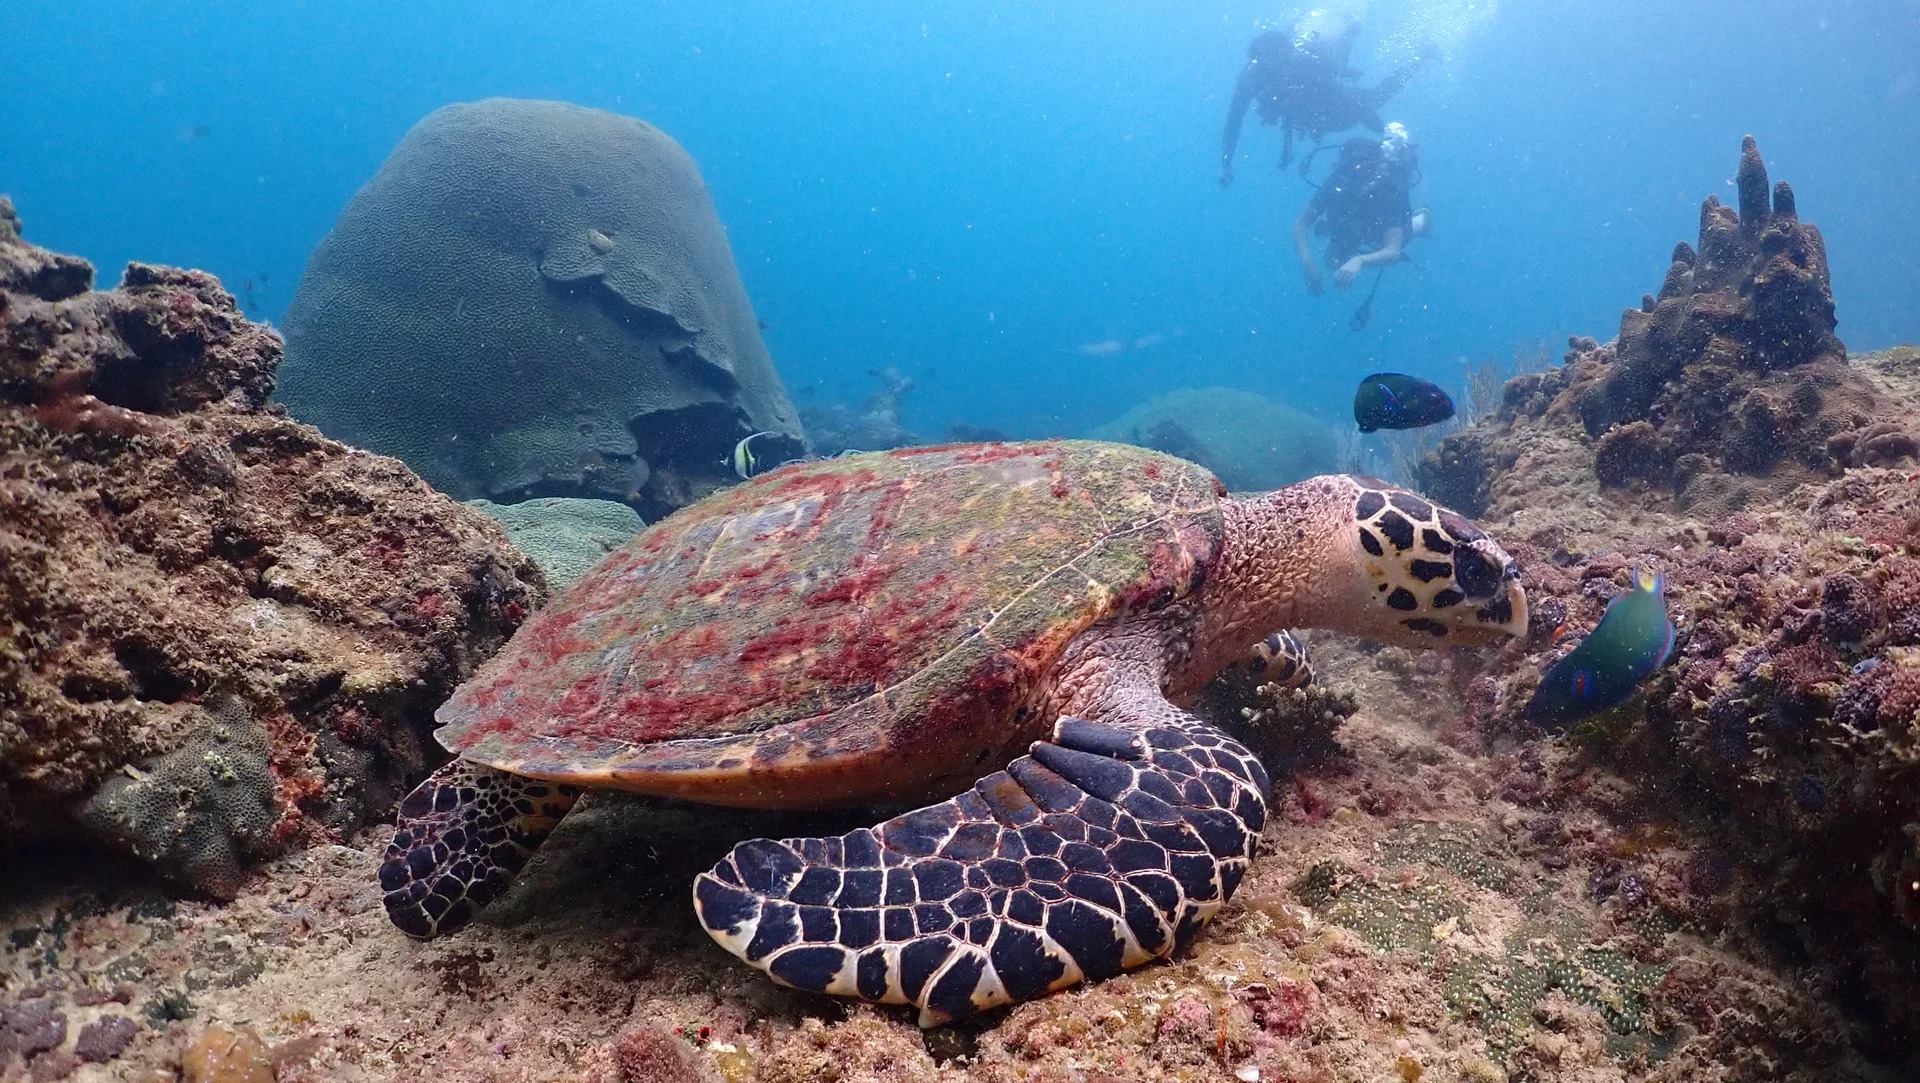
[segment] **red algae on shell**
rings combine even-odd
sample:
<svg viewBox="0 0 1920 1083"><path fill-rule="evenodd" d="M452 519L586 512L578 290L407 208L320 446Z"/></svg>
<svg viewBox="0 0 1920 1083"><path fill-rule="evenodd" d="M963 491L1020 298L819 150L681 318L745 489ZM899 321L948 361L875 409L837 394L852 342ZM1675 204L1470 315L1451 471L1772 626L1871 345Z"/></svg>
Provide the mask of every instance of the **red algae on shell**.
<svg viewBox="0 0 1920 1083"><path fill-rule="evenodd" d="M774 733L825 760L853 762L898 742L971 748L1003 744L1007 713L1032 696L1032 679L1085 626L1123 610L1161 606L1196 589L1218 551L1219 511L1214 479L1199 468L1154 453L1112 445L1045 442L870 454L789 466L751 480L657 524L575 583L440 712L445 744L485 762L555 778L580 777L645 788L663 772L696 770L705 753L666 747L681 741L722 738L734 756L750 756L757 735ZM976 704L962 720L939 710L952 695ZM578 763L569 749L580 738L596 741L596 755Z"/></svg>

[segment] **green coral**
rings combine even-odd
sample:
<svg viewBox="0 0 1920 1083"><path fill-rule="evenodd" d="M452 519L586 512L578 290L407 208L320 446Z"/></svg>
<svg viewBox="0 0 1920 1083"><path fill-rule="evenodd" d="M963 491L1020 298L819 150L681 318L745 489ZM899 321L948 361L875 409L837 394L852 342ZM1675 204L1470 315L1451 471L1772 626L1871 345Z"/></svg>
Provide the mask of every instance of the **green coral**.
<svg viewBox="0 0 1920 1083"><path fill-rule="evenodd" d="M537 498L513 504L498 504L484 499L467 502L501 522L514 546L534 559L555 591L565 587L642 530L647 524L629 505L613 501L578 498Z"/></svg>
<svg viewBox="0 0 1920 1083"><path fill-rule="evenodd" d="M1486 844L1461 825L1435 823L1415 823L1396 831L1382 843L1382 856L1393 864L1421 866L1448 870L1470 883L1488 890L1505 893L1512 889L1516 877L1509 868L1486 856Z"/></svg>
<svg viewBox="0 0 1920 1083"><path fill-rule="evenodd" d="M1371 947L1381 952L1410 951L1425 957L1431 956L1439 939L1435 932L1453 921L1456 925L1467 918L1467 907L1436 884L1389 885L1378 883L1339 863L1330 861L1316 864L1294 886L1294 893L1323 918L1355 933Z"/></svg>
<svg viewBox="0 0 1920 1083"><path fill-rule="evenodd" d="M108 780L80 808L77 820L100 840L153 864L173 879L217 897L230 898L238 891L246 859L261 856L270 849L271 834L282 812L269 764L269 741L264 726L236 699L227 699L210 711L195 710L197 735L178 748Z"/></svg>
<svg viewBox="0 0 1920 1083"><path fill-rule="evenodd" d="M1553 990L1560 990L1570 1000L1597 1010L1616 1036L1639 1036L1644 1027L1648 994L1665 975L1667 967L1640 963L1621 952L1593 945L1570 945L1548 934L1550 930L1531 925L1507 937L1502 958L1469 954L1445 979L1442 993L1452 1011L1478 1025L1497 1050L1515 1046L1533 1026L1533 1011Z"/></svg>

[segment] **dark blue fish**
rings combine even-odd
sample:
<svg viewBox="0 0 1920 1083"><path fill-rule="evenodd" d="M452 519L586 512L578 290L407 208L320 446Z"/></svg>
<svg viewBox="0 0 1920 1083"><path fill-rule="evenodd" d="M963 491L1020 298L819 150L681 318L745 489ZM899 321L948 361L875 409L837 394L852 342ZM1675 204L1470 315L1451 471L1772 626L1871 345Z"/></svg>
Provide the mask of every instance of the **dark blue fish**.
<svg viewBox="0 0 1920 1083"><path fill-rule="evenodd" d="M1635 568L1632 589L1612 599L1598 624L1585 640L1548 670L1525 710L1526 719L1543 729L1559 732L1574 723L1626 702L1642 681L1668 659L1674 644L1676 631L1665 606L1663 577Z"/></svg>
<svg viewBox="0 0 1920 1083"><path fill-rule="evenodd" d="M1440 423L1454 416L1455 405L1443 389L1428 381L1398 373L1375 373L1364 378L1357 389L1354 402L1354 416L1361 432L1366 433L1382 429L1412 429Z"/></svg>

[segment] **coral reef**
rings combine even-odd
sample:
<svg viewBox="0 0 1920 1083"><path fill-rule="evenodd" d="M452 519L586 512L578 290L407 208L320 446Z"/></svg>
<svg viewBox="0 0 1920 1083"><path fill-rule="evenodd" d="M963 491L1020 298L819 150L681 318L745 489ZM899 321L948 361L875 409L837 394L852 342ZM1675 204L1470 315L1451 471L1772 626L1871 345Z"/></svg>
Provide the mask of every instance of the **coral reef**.
<svg viewBox="0 0 1920 1083"><path fill-rule="evenodd" d="M227 904L167 897L111 868L22 853L0 907L0 1077L374 1081L393 1078L1032 1083L1386 1080L1491 1083L1871 1083L1920 1075L1920 488L1906 456L1920 402L1920 350L1841 360L1824 313L1824 256L1750 153L1740 175L1742 212L1710 212L1715 227L1646 312L1641 352L1662 320L1713 331L1641 406L1625 379L1620 345L1575 340L1568 365L1508 381L1499 409L1446 440L1423 469L1491 520L1527 574L1534 633L1491 656L1404 652L1316 637L1310 688L1237 669L1200 693L1196 706L1261 749L1276 783L1259 859L1206 933L1171 960L924 1034L908 1013L814 998L769 984L700 936L685 886L740 838L831 834L874 819L870 809L801 816L691 807L615 794L589 794L486 916L456 936L417 943L388 927L374 874L388 832L375 827L268 859ZM196 790L161 842L223 825L231 852L249 858L260 733L277 784L324 760L376 780L408 755L413 713L367 716L360 668L315 680L332 643L366 596L419 636L417 614L364 578L320 609L290 601L359 566L329 567L319 538L366 539L332 500L350 488L331 445L257 407L257 389L149 410L113 389L160 382L20 375L4 352L0 437L53 441L75 463L138 455L140 470L278 487L274 516L228 542L224 505L169 505L166 513L219 541L169 544L165 566L132 551L144 583L192 573L205 592L236 579L301 621L299 638L269 628L166 667L138 649L84 670L62 694L136 685L162 739L93 805L151 812L176 778L221 778L231 789ZM1680 638L1674 657L1627 703L1546 739L1521 714L1542 670L1590 629L1637 564L1664 574ZM499 531L458 508L385 496L408 508L388 529L460 531L408 543L499 570ZM191 387L254 387L224 344L166 368ZM153 537L124 488L67 485L128 538ZM20 479L77 468L50 453L0 477L13 521ZM308 473L282 473L236 431L299 450ZM466 653L409 671L429 706ZM241 651L275 683L234 685L224 661ZM328 802L279 785L277 809L329 815ZM488 635L483 606L431 636ZM21 590L10 550L0 568L0 603ZM41 301L7 297L7 333ZM1581 405L1627 408L1592 432ZM15 662L0 638L0 711ZM147 593L139 612L179 610L181 602ZM225 459L185 445L223 437ZM133 304L99 293L74 305ZM33 621L1 613L0 634Z"/></svg>
<svg viewBox="0 0 1920 1083"><path fill-rule="evenodd" d="M1212 470L1233 491L1254 491L1274 489L1307 477L1339 469L1333 431L1319 421L1253 393L1229 388L1178 389L1142 404L1088 434L1091 438L1133 443L1188 459Z"/></svg>
<svg viewBox="0 0 1920 1083"><path fill-rule="evenodd" d="M459 497L510 501L527 496L582 496L628 501L652 519L734 479L723 460L741 436L768 429L762 450L777 458L802 454L800 423L769 358L717 215L695 164L672 138L639 120L556 102L491 99L441 108L417 123L353 200L313 255L287 313L288 354L279 394L293 412L338 439L401 458L440 489Z"/></svg>
<svg viewBox="0 0 1920 1083"><path fill-rule="evenodd" d="M424 769L430 709L543 598L539 574L491 520L434 492L397 462L339 446L266 405L281 347L272 331L245 321L218 282L204 273L133 264L119 289L95 293L38 270L74 263L16 240L0 247L0 456L0 832L11 845L89 837L146 860L187 885L222 896L239 890L241 863L356 824Z"/></svg>
<svg viewBox="0 0 1920 1083"><path fill-rule="evenodd" d="M1697 831L1699 859L1724 866L1742 888L1708 906L1684 880L1651 878L1654 900L1686 913L1714 909L1714 923L1760 956L1776 956L1804 968L1802 980L1847 1005L1851 1040L1867 1051L1887 1056L1903 1034L1920 1033L1920 923L1912 870L1920 824L1920 609L1920 495L1907 472L1863 467L1784 502L1725 517L1703 532L1677 525L1656 553L1625 539L1573 538L1573 548L1593 555L1561 566L1524 542L1514 552L1529 568L1536 605L1554 604L1570 628L1590 628L1610 594L1623 586L1629 554L1666 575L1671 611L1685 638L1673 661L1649 680L1639 699L1580 728L1556 755L1569 780L1603 763L1632 781L1631 818L1661 817ZM1551 650L1488 687L1477 722L1494 744L1530 736L1518 715Z"/></svg>
<svg viewBox="0 0 1920 1083"><path fill-rule="evenodd" d="M892 367L869 372L881 385L857 409L838 403L803 406L801 413L807 427L811 449L815 455L829 456L851 451L871 451L918 445L926 441L903 426L900 416L905 396L913 390L915 382ZM966 430L963 426L962 435L955 438L957 443L989 438L983 432Z"/></svg>
<svg viewBox="0 0 1920 1083"><path fill-rule="evenodd" d="M626 543L644 528L645 522L630 506L612 501L557 497L532 499L507 506L480 499L468 503L499 521L515 547L529 556L539 565L550 587L556 591L571 583L614 549Z"/></svg>
<svg viewBox="0 0 1920 1083"><path fill-rule="evenodd" d="M1462 671L1473 690L1469 747L1523 757L1533 765L1508 785L1542 809L1576 791L1599 798L1615 822L1667 835L1657 858L1627 850L1606 856L1596 889L1625 890L1795 975L1802 987L1836 1008L1840 1040L1864 1055L1903 1063L1920 1024L1920 634L1920 492L1912 472L1920 412L1920 353L1909 348L1850 360L1839 350L1820 234L1799 219L1787 186L1770 187L1752 140L1742 148L1739 212L1706 200L1698 249L1682 244L1659 295L1625 316L1617 342L1575 341L1562 368L1509 381L1501 411L1449 440L1427 463L1427 485L1496 522L1527 575L1537 634L1488 668ZM1634 700L1579 725L1566 739L1543 742L1520 715L1543 670L1591 628L1636 563L1664 574L1680 644ZM1591 779L1601 771L1619 776L1610 794L1593 792Z"/></svg>
<svg viewBox="0 0 1920 1083"><path fill-rule="evenodd" d="M1535 504L1542 494L1532 483L1543 470L1552 476L1556 498L1580 498L1582 486L1644 489L1709 518L1860 465L1893 465L1916 455L1912 406L1888 399L1883 387L1848 358L1838 338L1825 245L1816 226L1800 220L1791 188L1783 181L1771 189L1758 148L1750 136L1743 142L1737 211L1710 195L1702 205L1697 245L1678 243L1660 291L1623 313L1619 335L1611 344L1575 337L1562 368L1509 381L1493 419L1446 438L1419 470L1420 486L1469 515L1521 501L1496 490L1496 479L1520 480Z"/></svg>
<svg viewBox="0 0 1920 1083"><path fill-rule="evenodd" d="M412 942L389 928L373 878L384 831L278 858L229 905L158 899L147 889L87 883L74 895L43 890L0 903L0 973L7 975L6 1005L32 1000L27 1027L65 1019L64 1046L40 1037L31 1058L0 1051L0 1076L23 1063L50 1080L70 1071L75 1030L104 1015L129 1019L137 1029L112 1066L124 1076L181 1069L239 1048L285 1083L417 1078L768 1081L1044 1083L1203 1080L1447 1079L1593 1083L1702 1079L1866 1082L1845 1061L1834 1014L1783 975L1747 964L1690 929L1658 900L1681 860L1672 838L1615 829L1596 797L1617 793L1619 780L1588 770L1589 794L1562 786L1545 806L1524 781L1545 770L1538 759L1470 756L1438 742L1408 696L1437 718L1459 714L1443 661L1316 643L1317 664L1353 713L1339 729L1343 748L1278 781L1274 816L1243 888L1203 937L1174 960L1021 1005L972 1024L921 1033L908 1012L846 1004L779 989L702 938L686 900L687 881L740 837L837 831L872 818L862 810L808 818L695 807L592 794L487 916L456 937Z"/></svg>

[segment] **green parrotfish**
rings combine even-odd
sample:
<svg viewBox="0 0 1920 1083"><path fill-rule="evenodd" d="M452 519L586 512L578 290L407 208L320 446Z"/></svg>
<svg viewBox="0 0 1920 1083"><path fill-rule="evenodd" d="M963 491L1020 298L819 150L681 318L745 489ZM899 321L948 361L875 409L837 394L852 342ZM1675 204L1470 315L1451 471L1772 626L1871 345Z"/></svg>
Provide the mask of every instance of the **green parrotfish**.
<svg viewBox="0 0 1920 1083"><path fill-rule="evenodd" d="M1559 733L1572 724L1626 702L1641 682L1668 659L1675 641L1676 629L1665 608L1663 577L1635 567L1632 588L1611 600L1594 630L1574 650L1549 668L1525 710L1527 720L1544 729Z"/></svg>

